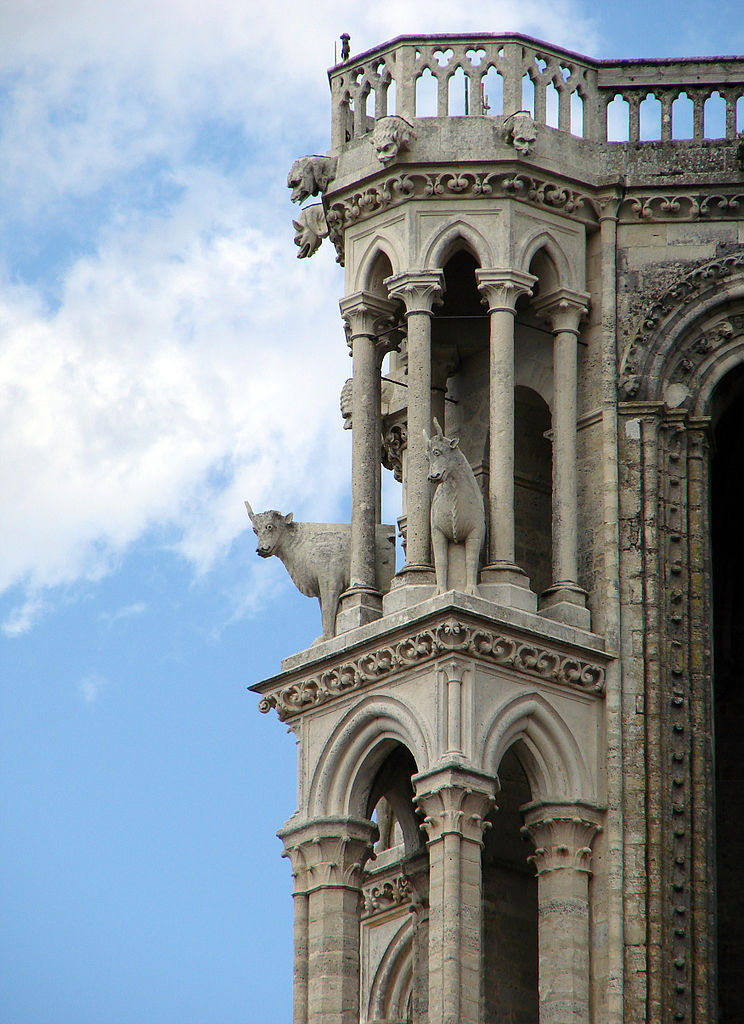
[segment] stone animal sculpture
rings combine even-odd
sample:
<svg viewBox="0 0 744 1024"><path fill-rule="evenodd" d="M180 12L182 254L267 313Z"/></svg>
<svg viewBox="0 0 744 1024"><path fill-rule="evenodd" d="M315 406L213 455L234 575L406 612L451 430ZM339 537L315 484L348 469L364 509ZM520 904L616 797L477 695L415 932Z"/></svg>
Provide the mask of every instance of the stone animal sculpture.
<svg viewBox="0 0 744 1024"><path fill-rule="evenodd" d="M501 129L502 137L522 156L528 156L536 140L536 131L535 122L528 111L520 111L506 118L502 124Z"/></svg>
<svg viewBox="0 0 744 1024"><path fill-rule="evenodd" d="M255 514L247 500L245 505L258 541L257 554L265 559L275 554L283 563L297 588L306 596L319 598L323 633L315 642L331 638L336 635L336 618L340 595L349 587L351 555L351 524L335 524L295 522L292 513L284 515L274 509ZM395 570L395 527L378 525L376 531L377 586L383 592L388 590Z"/></svg>
<svg viewBox="0 0 744 1024"><path fill-rule="evenodd" d="M459 448L459 439L445 437L437 420L435 419L436 434L429 438L424 430L429 471L428 479L437 485L431 505L431 528L437 589L440 594L447 590L449 566L449 543L464 545L465 555L466 593L477 595L477 580L479 560L486 533L484 506L481 492L469 463Z"/></svg>
<svg viewBox="0 0 744 1024"><path fill-rule="evenodd" d="M371 142L376 152L378 160L385 165L393 161L398 155L400 150L408 147L416 137L413 127L404 119L396 115L392 115L377 119L371 138Z"/></svg>
<svg viewBox="0 0 744 1024"><path fill-rule="evenodd" d="M311 196L315 196L325 191L335 176L337 167L337 158L317 155L309 155L295 160L287 177L287 186L292 189L291 202L301 203Z"/></svg>
<svg viewBox="0 0 744 1024"><path fill-rule="evenodd" d="M329 231L322 204L313 204L301 210L297 220L292 220L295 231L294 243L299 249L297 257L301 259L310 257L316 252L324 238L328 237Z"/></svg>

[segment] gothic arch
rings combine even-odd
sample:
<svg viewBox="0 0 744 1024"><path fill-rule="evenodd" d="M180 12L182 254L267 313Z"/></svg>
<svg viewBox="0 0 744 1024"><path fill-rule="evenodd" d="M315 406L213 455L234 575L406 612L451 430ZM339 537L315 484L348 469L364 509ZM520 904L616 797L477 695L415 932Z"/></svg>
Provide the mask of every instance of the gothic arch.
<svg viewBox="0 0 744 1024"><path fill-rule="evenodd" d="M409 914L404 922L393 937L384 953L372 983L368 1006L367 1021L406 1020L413 980L413 917Z"/></svg>
<svg viewBox="0 0 744 1024"><path fill-rule="evenodd" d="M619 366L619 388L626 399L664 402L673 407L684 405L699 415L704 414L716 384L742 359L738 353L739 336L744 334L744 251L699 264L661 294L649 297L621 355Z"/></svg>
<svg viewBox="0 0 744 1024"><path fill-rule="evenodd" d="M564 287L579 290L579 282L575 281L570 262L563 249L550 232L546 230L541 230L527 239L522 245L517 260L518 268L525 272L529 272L533 261L540 253L544 253L554 269L556 278L555 284L550 288Z"/></svg>
<svg viewBox="0 0 744 1024"><path fill-rule="evenodd" d="M370 242L359 261L355 284L354 291L367 290L375 290L371 285L371 281L377 260L380 255L384 255L389 261L392 268L392 275L396 275L401 272L403 261L394 240L378 233Z"/></svg>
<svg viewBox="0 0 744 1024"><path fill-rule="evenodd" d="M366 817L368 797L377 771L389 753L399 744L407 748L415 760L418 771L424 771L429 767L433 747L431 737L426 735L420 721L406 705L391 696L375 695L367 698L348 712L332 732L318 760L309 791L308 817L348 816L360 819Z"/></svg>
<svg viewBox="0 0 744 1024"><path fill-rule="evenodd" d="M519 758L529 782L533 800L553 802L583 802L593 804L596 800L596 792L579 746L570 729L552 705L536 691L511 698L497 710L486 729L483 743L482 769L495 775L506 750L519 742Z"/></svg>
<svg viewBox="0 0 744 1024"><path fill-rule="evenodd" d="M458 220L439 229L422 249L422 264L425 269L441 269L456 252L463 248L471 254L480 267L490 267L494 265L494 258L490 244L482 234L471 225L462 220Z"/></svg>

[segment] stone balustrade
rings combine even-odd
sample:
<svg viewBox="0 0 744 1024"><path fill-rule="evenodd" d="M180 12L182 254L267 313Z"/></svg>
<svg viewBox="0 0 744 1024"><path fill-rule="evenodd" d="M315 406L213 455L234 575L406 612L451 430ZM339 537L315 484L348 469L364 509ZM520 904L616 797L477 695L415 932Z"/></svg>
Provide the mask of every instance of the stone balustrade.
<svg viewBox="0 0 744 1024"><path fill-rule="evenodd" d="M538 123L596 142L636 143L654 140L698 144L708 138L733 139L744 127L744 59L736 57L648 60L594 60L521 35L474 35L402 36L334 66L329 72L332 96L332 140L335 149L368 132L378 118L395 113L404 118L463 116L508 116L526 108Z"/></svg>

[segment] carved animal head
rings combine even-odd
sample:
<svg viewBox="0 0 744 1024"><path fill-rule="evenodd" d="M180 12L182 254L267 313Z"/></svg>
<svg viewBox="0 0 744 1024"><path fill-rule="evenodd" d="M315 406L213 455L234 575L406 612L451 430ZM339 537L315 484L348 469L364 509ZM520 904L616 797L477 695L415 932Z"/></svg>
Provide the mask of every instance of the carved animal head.
<svg viewBox="0 0 744 1024"><path fill-rule="evenodd" d="M429 465L428 479L432 482L439 483L445 479L459 461L458 454L459 438L446 438L436 418L434 422L438 432L430 438L425 432L423 432L426 443L426 454Z"/></svg>
<svg viewBox="0 0 744 1024"><path fill-rule="evenodd" d="M293 521L293 514L289 513L285 516L275 510L268 510L259 514L254 514L250 505L246 500L245 505L258 541L257 554L261 557L266 558L276 553L277 548L286 529Z"/></svg>
<svg viewBox="0 0 744 1024"><path fill-rule="evenodd" d="M506 119L503 125L503 136L522 157L529 154L536 140L536 132L535 123L528 111L520 111Z"/></svg>
<svg viewBox="0 0 744 1024"><path fill-rule="evenodd" d="M379 161L386 165L396 158L400 150L407 147L416 137L412 126L402 118L396 115L392 115L380 119L376 122L371 141Z"/></svg>
<svg viewBox="0 0 744 1024"><path fill-rule="evenodd" d="M295 229L294 243L299 249L297 258L307 258L313 255L320 246L323 239L328 236L328 229L322 205L316 204L304 208L300 213L298 219L292 222Z"/></svg>
<svg viewBox="0 0 744 1024"><path fill-rule="evenodd" d="M299 158L293 163L287 178L287 186L292 189L291 202L301 203L311 196L315 196L326 190L335 176L337 164L337 158L332 158L314 155Z"/></svg>

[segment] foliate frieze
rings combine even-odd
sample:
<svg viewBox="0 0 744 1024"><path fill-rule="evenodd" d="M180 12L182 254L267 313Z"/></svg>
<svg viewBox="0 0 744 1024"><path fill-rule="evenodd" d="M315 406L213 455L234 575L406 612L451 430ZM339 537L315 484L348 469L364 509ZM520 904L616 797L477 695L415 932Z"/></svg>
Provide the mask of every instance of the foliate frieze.
<svg viewBox="0 0 744 1024"><path fill-rule="evenodd" d="M741 217L744 206L744 192L724 193L720 192L685 194L668 194L634 195L626 199L621 205L619 213L621 220L628 221L643 220L650 221L674 219L684 221L703 219L713 216L726 216Z"/></svg>
<svg viewBox="0 0 744 1024"><path fill-rule="evenodd" d="M635 322L620 362L618 382L622 396L627 399L649 397L642 393L645 380L644 370L647 360L655 354L660 344L668 344L674 339L665 328L668 318L675 312L682 311L709 291L716 289L733 274L744 270L744 251L737 252L705 263L678 278L660 295L650 297L642 316ZM697 367L714 349L725 344L741 330L741 318L728 316L692 336L673 373L678 380L688 377L692 378ZM666 377L664 384L671 381Z"/></svg>
<svg viewBox="0 0 744 1024"><path fill-rule="evenodd" d="M385 912L396 907L412 904L412 887L410 879L405 874L399 873L390 878L380 880L369 886L365 886L363 890L363 916L368 917Z"/></svg>
<svg viewBox="0 0 744 1024"><path fill-rule="evenodd" d="M603 693L606 673L602 665L577 654L567 654L540 644L449 618L445 621L280 687L263 697L259 704L259 711L267 714L273 707L282 721L309 708L320 705L397 673L455 652L472 656L489 664L507 668L522 675L589 693Z"/></svg>
<svg viewBox="0 0 744 1024"><path fill-rule="evenodd" d="M327 219L332 238L341 236L344 228L388 208L402 204L409 200L441 197L490 198L502 196L515 198L534 205L564 212L581 221L595 222L597 218L597 206L590 196L559 183L530 174L505 170L468 170L454 169L434 173L415 170L388 176L363 189L328 204Z"/></svg>

